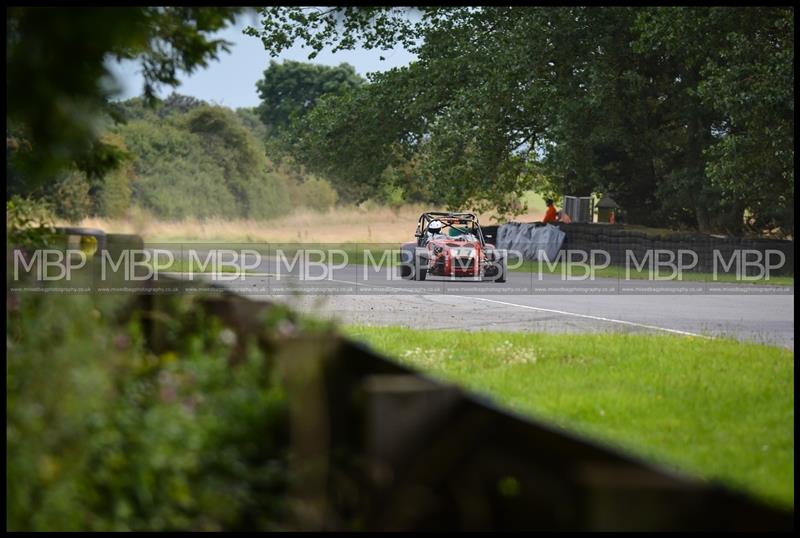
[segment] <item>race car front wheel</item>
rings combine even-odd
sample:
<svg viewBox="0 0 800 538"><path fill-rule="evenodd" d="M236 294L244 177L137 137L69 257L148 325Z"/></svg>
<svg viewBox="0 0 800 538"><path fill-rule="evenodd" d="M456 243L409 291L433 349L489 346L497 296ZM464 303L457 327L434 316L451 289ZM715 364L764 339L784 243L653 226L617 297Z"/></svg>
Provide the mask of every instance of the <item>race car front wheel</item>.
<svg viewBox="0 0 800 538"><path fill-rule="evenodd" d="M415 273L416 280L423 281L426 279L427 273L427 269L423 267L421 267L418 262Z"/></svg>
<svg viewBox="0 0 800 538"><path fill-rule="evenodd" d="M423 281L426 279L427 273L427 260L423 257L415 257L414 264L414 274L413 278L416 280Z"/></svg>
<svg viewBox="0 0 800 538"><path fill-rule="evenodd" d="M504 264L500 266L500 271L498 277L494 279L494 282L501 283L505 283L506 281L506 267Z"/></svg>

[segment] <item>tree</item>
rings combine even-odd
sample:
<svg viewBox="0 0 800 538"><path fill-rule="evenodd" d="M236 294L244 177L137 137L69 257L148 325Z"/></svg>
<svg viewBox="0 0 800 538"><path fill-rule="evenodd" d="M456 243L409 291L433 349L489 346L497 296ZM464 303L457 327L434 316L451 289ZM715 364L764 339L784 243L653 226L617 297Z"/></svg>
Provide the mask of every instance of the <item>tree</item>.
<svg viewBox="0 0 800 538"><path fill-rule="evenodd" d="M337 96L328 96L321 98L318 104L298 125L297 137L292 152L300 163L304 165L313 173L329 179L334 184L343 200L359 202L379 192L382 182L381 177L387 167L400 159L392 143L401 135L403 120L395 116L389 117L380 113L381 95L375 90L380 88L371 86L362 90Z"/></svg>
<svg viewBox="0 0 800 538"><path fill-rule="evenodd" d="M707 174L711 182L728 198L743 200L757 230L782 226L793 232L794 225L794 38L793 13L790 9L770 8L755 8L730 14L731 19L725 39L725 47L719 56L705 66L705 76L698 88L698 93L705 104L715 110L721 119L714 127L714 143L707 151Z"/></svg>
<svg viewBox="0 0 800 538"><path fill-rule="evenodd" d="M164 219L179 219L193 216L201 218L217 216L233 217L237 215L238 209L233 195L225 186L222 166L204 151L200 137L177 125L175 118L161 120L156 116L156 121L134 120L116 128L133 157L132 203Z"/></svg>
<svg viewBox="0 0 800 538"><path fill-rule="evenodd" d="M258 141L265 141L267 137L267 129L259 116L257 107L246 107L242 108L238 108L234 111L244 126L249 130Z"/></svg>
<svg viewBox="0 0 800 538"><path fill-rule="evenodd" d="M275 54L299 40L316 52L329 45L336 51L355 47L382 48L405 43L419 59L407 67L371 75L369 84L335 98L321 99L307 118L297 144L301 159L360 194L379 191L388 176L382 172L398 160L415 160L442 201L451 206L496 206L502 210L510 195L532 184L532 169L545 175L551 191L572 194L611 193L628 209L629 220L650 224L700 227L704 230L740 231L744 211L763 213L768 199L783 209L768 221L792 227L793 216L786 213L793 198L793 14L790 9L696 8L424 8L412 19L396 8L270 8L261 10L263 29L247 31L260 36L269 53ZM741 69L730 69L731 61L741 62Z"/></svg>
<svg viewBox="0 0 800 538"><path fill-rule="evenodd" d="M261 146L230 109L219 107L200 107L187 114L183 121L189 131L199 136L204 150L213 160L222 166L224 182L227 189L235 198L241 215L253 218L274 216L286 212L287 201L285 189L276 177L267 173L268 162Z"/></svg>
<svg viewBox="0 0 800 538"><path fill-rule="evenodd" d="M189 217L268 218L285 213L289 207L287 186L282 178L272 171L272 165L264 154L262 143L242 123L238 115L228 108L204 105L192 108L187 113L173 112L161 118L156 115L148 119L134 120L114 128L134 158L131 176L132 202L161 218L176 219ZM128 108L129 102L119 103L123 109Z"/></svg>
<svg viewBox="0 0 800 538"><path fill-rule="evenodd" d="M58 180L49 185L49 196L55 215L73 223L78 222L85 216L92 212L91 186L85 175L77 171L71 171Z"/></svg>
<svg viewBox="0 0 800 538"><path fill-rule="evenodd" d="M364 81L350 64L343 63L336 67L291 61L285 61L280 64L273 60L265 71L263 78L255 84L262 102L258 110L264 124L272 135L283 134L291 124L304 116L322 95L338 95L361 85Z"/></svg>
<svg viewBox="0 0 800 538"><path fill-rule="evenodd" d="M362 86L364 81L349 64L343 63L335 67L290 61L279 64L272 60L262 79L256 83L262 102L254 111L259 115L267 152L283 169L294 168L291 175L304 176L303 164L309 163L307 159L299 162L293 157L304 135L300 128L308 114L324 99L343 95ZM336 199L327 193L328 182L323 187L314 180L303 188L301 180L289 180L300 182L291 188L294 193L318 190L326 206ZM349 185L337 184L337 190L344 194L344 199L348 199ZM320 167L312 167L317 172L323 172ZM295 198L305 200L304 195ZM244 114L246 122L251 121Z"/></svg>
<svg viewBox="0 0 800 538"><path fill-rule="evenodd" d="M205 101L191 96L181 95L173 91L167 98L157 104L156 108L159 116L163 118L171 114L183 114L199 107L209 105Z"/></svg>
<svg viewBox="0 0 800 538"><path fill-rule="evenodd" d="M30 184L40 184L47 181L60 171L74 166L90 176L100 176L119 165L124 156L118 149L103 143L96 125L97 115L114 110L108 106L108 99L116 90L106 63L108 59L140 59L144 79L144 95L151 100L160 85L178 85L177 73L181 71L190 73L229 48L230 43L209 36L233 21L242 8L144 7L74 8L9 7L7 11L7 66L6 71L7 121L16 124L25 142L23 151L14 152L13 164Z"/></svg>
<svg viewBox="0 0 800 538"><path fill-rule="evenodd" d="M260 35L272 54L298 38L317 51L327 42L335 42L334 48L350 48L361 42L367 47L387 48L402 41L420 56L410 67L373 75L369 86L317 107L308 136L304 131L299 147L312 152L303 159L324 169L327 177L335 177L337 188L345 182L361 197L380 190L385 168L414 160L420 173L426 174L435 200L456 208L467 204L479 207L493 204L503 207L510 192L522 192L531 182L526 173L543 129L538 113L547 94L530 84L530 77L539 73L530 55L533 40L543 48L541 21L514 9L424 8L420 19L411 21L394 8L345 8L323 12L298 8L283 10L268 8L263 10L265 31Z"/></svg>
<svg viewBox="0 0 800 538"><path fill-rule="evenodd" d="M93 205L93 213L100 216L111 218L123 217L131 206L131 187L130 183L133 176L133 166L130 158L117 168L106 173L100 182L96 180L89 191ZM122 136L117 133L110 132L103 135L102 140L106 143L118 147L128 155L128 151Z"/></svg>
<svg viewBox="0 0 800 538"><path fill-rule="evenodd" d="M472 29L466 25L457 29L456 18L471 19L470 10L457 10L448 26L429 35L429 48L418 48L420 59L409 67L373 75L371 84L342 96L322 101L304 125L299 146L307 155L302 159L328 177L334 178L338 190L343 186L348 197L359 199L381 191L386 167L404 166L413 161L418 172L427 175L425 180L435 201L453 206L507 198L506 193L525 189L529 179L519 175L532 150L536 126L519 124L505 125L506 116L523 113L536 98L511 91L518 77L506 80L495 75L498 69L513 68L517 58L504 53L508 43L486 39L484 47L474 47L471 41ZM500 35L519 22L510 12L497 12L494 35ZM467 66L459 65L461 56L469 56L472 62ZM436 170L449 172L446 178Z"/></svg>

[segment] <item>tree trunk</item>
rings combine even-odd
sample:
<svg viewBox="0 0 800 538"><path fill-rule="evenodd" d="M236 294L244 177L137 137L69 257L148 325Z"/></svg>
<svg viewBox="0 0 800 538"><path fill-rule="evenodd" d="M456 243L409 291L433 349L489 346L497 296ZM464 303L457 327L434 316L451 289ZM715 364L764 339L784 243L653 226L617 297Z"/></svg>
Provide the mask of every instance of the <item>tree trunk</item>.
<svg viewBox="0 0 800 538"><path fill-rule="evenodd" d="M739 200L731 204L730 208L721 215L721 219L720 226L726 233L738 236L742 235L744 228L744 214L745 204Z"/></svg>
<svg viewBox="0 0 800 538"><path fill-rule="evenodd" d="M708 208L702 203L698 203L695 207L695 211L698 229L700 232L707 233L711 231L711 226Z"/></svg>
<svg viewBox="0 0 800 538"><path fill-rule="evenodd" d="M703 116L703 109L698 97L687 95L688 107L687 130L687 143L685 161L687 174L691 181L692 196L695 201L695 210L698 228L702 233L711 231L713 221L717 215L712 215L709 206L717 206L714 193L709 191L705 173L705 159L702 152L711 144L710 133L710 122ZM695 89L699 83L700 77L698 68L688 68L686 75L687 88Z"/></svg>

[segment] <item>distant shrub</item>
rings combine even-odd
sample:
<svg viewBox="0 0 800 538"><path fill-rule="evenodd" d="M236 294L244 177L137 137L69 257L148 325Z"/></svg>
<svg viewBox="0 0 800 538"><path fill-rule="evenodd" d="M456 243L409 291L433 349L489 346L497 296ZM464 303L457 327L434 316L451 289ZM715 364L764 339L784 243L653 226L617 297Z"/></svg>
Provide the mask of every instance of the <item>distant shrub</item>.
<svg viewBox="0 0 800 538"><path fill-rule="evenodd" d="M96 208L96 213L101 216L111 218L119 218L126 214L131 204L131 193L130 178L132 171L128 167L124 167L108 174L104 180L103 188L97 193Z"/></svg>
<svg viewBox="0 0 800 538"><path fill-rule="evenodd" d="M133 176L133 168L131 160L132 156L123 162L120 167L106 174L101 181L96 181L92 190L94 206L94 214L102 217L117 218L123 216L128 210L131 204L131 190L130 181ZM130 154L122 136L117 133L109 132L103 135L103 141L120 149Z"/></svg>
<svg viewBox="0 0 800 538"><path fill-rule="evenodd" d="M270 164L264 153L264 145L233 111L222 107L213 107L200 103L188 103L186 110L178 108L164 118L151 121L132 121L117 129L135 159L133 164L132 201L160 218L171 219L218 217L266 219L285 214L291 207L287 186L281 178L270 171Z"/></svg>
<svg viewBox="0 0 800 538"><path fill-rule="evenodd" d="M284 184L273 173L261 172L246 184L245 194L248 199L246 216L253 219L267 219L282 215L289 211L291 205L289 193Z"/></svg>
<svg viewBox="0 0 800 538"><path fill-rule="evenodd" d="M269 161L269 170L285 188L288 194L289 202L292 207L303 207L323 212L335 206L338 200L338 193L331 183L327 180L307 173L304 167L296 162L291 156L283 154L274 161Z"/></svg>
<svg viewBox="0 0 800 538"><path fill-rule="evenodd" d="M314 177L309 177L304 181L297 183L293 190L293 196L292 205L295 206L307 207L319 211L326 211L336 204L338 197L337 192L330 183L326 180Z"/></svg>
<svg viewBox="0 0 800 538"><path fill-rule="evenodd" d="M144 208L160 218L179 219L194 216L202 218L214 216L239 217L234 196L224 185L222 167L206 154L198 137L165 121L156 126L143 120L127 123L121 131L130 150L136 157L133 163L132 202Z"/></svg>

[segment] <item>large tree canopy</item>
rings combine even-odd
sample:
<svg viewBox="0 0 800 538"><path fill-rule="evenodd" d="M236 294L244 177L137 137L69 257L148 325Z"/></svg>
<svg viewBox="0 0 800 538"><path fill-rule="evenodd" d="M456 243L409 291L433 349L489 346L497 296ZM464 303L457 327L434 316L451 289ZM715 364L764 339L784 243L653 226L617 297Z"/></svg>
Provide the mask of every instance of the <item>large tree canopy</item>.
<svg viewBox="0 0 800 538"><path fill-rule="evenodd" d="M337 185L362 197L384 186L389 168L407 162L450 207L492 205L503 209L509 195L531 186L535 173L543 172L547 190L555 194L611 193L628 211L629 221L740 231L747 214L759 228L778 225L793 229L793 11L788 8L540 8L518 7L466 8L262 8L262 28L247 31L259 37L273 56L299 40L313 49L311 57L322 49L388 48L401 43L419 56L410 66L370 76L370 83L341 95L322 98L300 124L299 159L337 181Z"/></svg>
<svg viewBox="0 0 800 538"><path fill-rule="evenodd" d="M336 67L325 66L293 61L278 63L273 60L265 71L263 78L255 84L262 102L258 109L263 121L272 134L280 134L295 121L305 115L314 105L319 97L330 94L341 94L350 89L356 88L364 82L351 65L343 63Z"/></svg>

